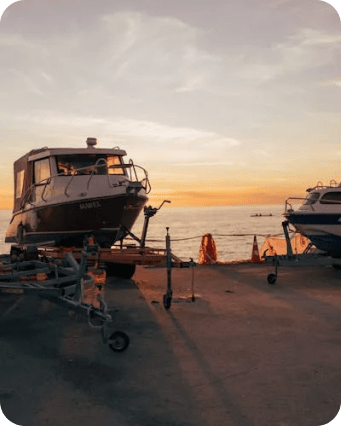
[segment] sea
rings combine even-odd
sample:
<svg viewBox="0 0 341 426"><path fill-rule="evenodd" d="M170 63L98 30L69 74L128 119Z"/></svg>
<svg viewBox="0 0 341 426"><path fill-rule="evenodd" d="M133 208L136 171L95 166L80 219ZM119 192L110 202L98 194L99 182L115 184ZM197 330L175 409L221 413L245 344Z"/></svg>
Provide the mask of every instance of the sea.
<svg viewBox="0 0 341 426"><path fill-rule="evenodd" d="M168 230L170 236L172 253L183 260L193 259L197 263L202 237L208 233L212 235L217 249L218 261L225 262L251 259L254 237L256 236L259 250L263 244L266 237L271 236L283 237L283 228L282 228L284 205L259 205L235 206L171 207L166 203L149 221L146 245L155 248L165 248L165 238ZM0 254L10 253L10 244L4 243L6 230L11 217L11 210L0 210ZM142 234L144 216L142 212L131 231L140 238Z"/></svg>

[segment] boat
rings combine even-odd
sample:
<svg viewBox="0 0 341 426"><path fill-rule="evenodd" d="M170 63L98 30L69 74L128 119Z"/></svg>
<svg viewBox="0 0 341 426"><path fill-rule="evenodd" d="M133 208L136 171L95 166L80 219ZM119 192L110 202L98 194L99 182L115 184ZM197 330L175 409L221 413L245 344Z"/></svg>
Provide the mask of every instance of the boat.
<svg viewBox="0 0 341 426"><path fill-rule="evenodd" d="M286 200L283 216L295 227L296 231L307 237L315 247L333 257L337 258L341 258L341 184L333 180L327 187L320 182L315 186L306 190L307 196L303 198L291 197ZM298 200L303 201L299 208L294 210L292 204Z"/></svg>
<svg viewBox="0 0 341 426"><path fill-rule="evenodd" d="M6 233L5 242L22 245L29 244L50 244L54 246L75 247L82 247L86 236L92 236L101 248L110 248L116 241L123 240L127 236L148 199L147 195L151 189L147 171L142 167L135 165L131 159L126 164L122 158L128 154L120 148L97 148L97 139L89 137L86 141L87 146L83 148L44 148L32 150L14 162L14 204L12 217Z"/></svg>
<svg viewBox="0 0 341 426"><path fill-rule="evenodd" d="M256 213L257 214L252 214L251 217L271 217L273 216L272 213L268 214Z"/></svg>

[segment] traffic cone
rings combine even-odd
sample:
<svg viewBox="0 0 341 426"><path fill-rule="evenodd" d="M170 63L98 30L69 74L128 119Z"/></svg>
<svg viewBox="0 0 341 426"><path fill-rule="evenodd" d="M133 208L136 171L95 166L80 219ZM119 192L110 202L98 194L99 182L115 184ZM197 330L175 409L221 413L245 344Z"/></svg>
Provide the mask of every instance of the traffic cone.
<svg viewBox="0 0 341 426"><path fill-rule="evenodd" d="M257 242L256 235L254 237L252 253L251 262L259 262L261 261L259 253L258 246Z"/></svg>

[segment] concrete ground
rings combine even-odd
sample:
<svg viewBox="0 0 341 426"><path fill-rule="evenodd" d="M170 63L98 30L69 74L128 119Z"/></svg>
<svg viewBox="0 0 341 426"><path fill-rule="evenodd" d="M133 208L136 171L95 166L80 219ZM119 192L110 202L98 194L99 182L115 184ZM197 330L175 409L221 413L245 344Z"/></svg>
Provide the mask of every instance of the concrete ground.
<svg viewBox="0 0 341 426"><path fill-rule="evenodd" d="M194 269L194 303L192 299L192 271L188 269L172 269L173 296L171 308L166 312L161 301L166 290L166 269L138 268L133 280L109 278L106 285L106 299L110 307L118 309L112 329L125 331L130 336L130 345L124 353L114 353L103 343L99 332L90 328L85 319L70 314L63 308L43 299L2 295L0 299L0 400L2 410L13 423L26 426L98 425L105 426L314 426L326 424L336 416L341 404L341 315L341 271L324 267L279 268L277 285L268 285L266 277L274 268L263 264L237 264L233 265L199 266Z"/></svg>

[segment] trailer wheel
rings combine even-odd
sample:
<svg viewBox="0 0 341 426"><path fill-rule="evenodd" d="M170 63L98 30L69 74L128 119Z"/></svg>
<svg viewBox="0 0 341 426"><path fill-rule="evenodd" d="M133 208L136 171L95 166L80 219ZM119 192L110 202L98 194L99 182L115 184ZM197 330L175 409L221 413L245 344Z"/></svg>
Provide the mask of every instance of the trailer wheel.
<svg viewBox="0 0 341 426"><path fill-rule="evenodd" d="M277 276L275 274L271 273L267 276L267 279L268 283L272 285L276 284Z"/></svg>
<svg viewBox="0 0 341 426"><path fill-rule="evenodd" d="M171 303L172 297L166 294L163 297L163 303L166 310L170 309L171 305Z"/></svg>
<svg viewBox="0 0 341 426"><path fill-rule="evenodd" d="M115 352L121 352L125 351L128 347L130 342L129 338L127 334L121 331L115 331L109 338L108 343L110 348Z"/></svg>
<svg viewBox="0 0 341 426"><path fill-rule="evenodd" d="M135 264L125 264L119 263L107 262L106 264L107 270L107 274L110 276L115 276L126 279L131 279L135 272L136 266Z"/></svg>
<svg viewBox="0 0 341 426"><path fill-rule="evenodd" d="M337 270L341 270L341 264L335 263L334 264L333 262L332 267Z"/></svg>

